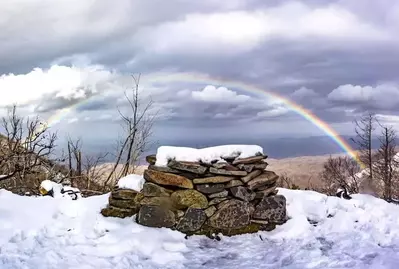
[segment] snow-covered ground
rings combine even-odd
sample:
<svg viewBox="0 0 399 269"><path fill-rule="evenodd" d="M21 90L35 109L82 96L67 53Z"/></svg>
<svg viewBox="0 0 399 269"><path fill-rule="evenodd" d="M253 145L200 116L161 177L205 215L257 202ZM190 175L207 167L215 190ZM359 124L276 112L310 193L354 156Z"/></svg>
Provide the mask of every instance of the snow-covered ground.
<svg viewBox="0 0 399 269"><path fill-rule="evenodd" d="M265 232L228 238L224 236L221 241L214 241L202 236L195 236L185 240L183 234L163 228L159 229L140 226L134 222L133 218L119 219L102 217L99 212L107 203L107 195L81 199L74 201L62 198L42 197L21 197L0 189L0 269L41 269L58 268L88 269L164 268L218 268L222 269L281 268L399 268L399 207L366 195L354 195L352 201L327 196L311 191L296 191L280 189L280 193L286 196L290 220L272 232Z"/></svg>

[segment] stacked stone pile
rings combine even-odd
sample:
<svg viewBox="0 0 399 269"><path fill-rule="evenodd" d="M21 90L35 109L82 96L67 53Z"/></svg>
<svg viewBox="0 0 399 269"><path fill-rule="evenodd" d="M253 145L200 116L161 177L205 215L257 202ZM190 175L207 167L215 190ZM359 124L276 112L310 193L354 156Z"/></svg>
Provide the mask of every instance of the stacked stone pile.
<svg viewBox="0 0 399 269"><path fill-rule="evenodd" d="M274 172L266 170L267 166L265 160L267 156L258 153L258 155L246 158L226 158L222 161L213 161L209 163L169 160L167 166L156 166L156 157L152 155L146 158L149 165L148 169L144 172L145 183L141 192L124 189L116 189L111 193L108 207L102 210L103 215L107 216L124 217L136 215L138 223L150 227L166 227L178 230L187 234L204 234L208 235L220 233L231 235L274 229L275 225L284 223L286 219L286 202L285 197L277 194L276 185L278 177Z"/></svg>

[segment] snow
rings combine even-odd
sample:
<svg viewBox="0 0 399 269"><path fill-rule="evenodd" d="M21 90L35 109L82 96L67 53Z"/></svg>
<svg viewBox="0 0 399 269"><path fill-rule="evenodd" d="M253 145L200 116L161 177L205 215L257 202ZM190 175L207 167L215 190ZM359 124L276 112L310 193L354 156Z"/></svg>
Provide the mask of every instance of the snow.
<svg viewBox="0 0 399 269"><path fill-rule="evenodd" d="M368 195L354 194L352 201L328 196L312 191L278 189L287 199L287 208L290 219L283 225L277 227L274 231L230 237L222 237L221 241L211 240L203 236L194 236L185 241L183 234L164 228L149 228L135 224L134 217L122 219L102 217L99 211L107 205L109 195L95 196L74 201L66 199L54 199L50 197L31 197L17 196L5 190L0 190L0 269L46 269L53 268L62 269L73 268L77 269L174 268L218 268L222 269L291 268L396 268L399 264L399 207Z"/></svg>
<svg viewBox="0 0 399 269"><path fill-rule="evenodd" d="M222 158L232 157L237 158L245 158L250 157L263 152L262 147L255 145L221 145L223 146L218 146L199 149L194 148L184 147L162 146L158 148L156 156L156 166L166 166L169 160L174 159L177 161L183 161L194 162L201 161L206 163L210 163L212 161L222 161Z"/></svg>
<svg viewBox="0 0 399 269"><path fill-rule="evenodd" d="M78 199L82 198L81 194L79 189L69 186L64 186L61 184L48 180L43 180L40 185L41 186L39 187L44 189L48 192L52 190L53 190L53 198L74 198Z"/></svg>
<svg viewBox="0 0 399 269"><path fill-rule="evenodd" d="M127 176L120 179L119 179L117 184L119 188L129 189L134 190L138 192L140 192L144 185L145 181L142 175L130 174L132 175L127 175Z"/></svg>

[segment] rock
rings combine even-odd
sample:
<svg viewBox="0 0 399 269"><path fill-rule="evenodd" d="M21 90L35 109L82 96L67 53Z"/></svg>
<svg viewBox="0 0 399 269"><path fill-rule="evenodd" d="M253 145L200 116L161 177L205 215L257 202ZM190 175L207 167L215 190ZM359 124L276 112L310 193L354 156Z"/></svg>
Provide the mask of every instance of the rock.
<svg viewBox="0 0 399 269"><path fill-rule="evenodd" d="M232 163L233 165L246 164L253 164L262 161L262 160L267 158L267 156L263 155L258 155L260 156L256 156L245 158L239 158L235 159Z"/></svg>
<svg viewBox="0 0 399 269"><path fill-rule="evenodd" d="M187 178L191 180L198 177L198 175L192 173L180 171L166 166L161 166L149 165L147 170L151 170L160 172L169 173L182 176Z"/></svg>
<svg viewBox="0 0 399 269"><path fill-rule="evenodd" d="M153 183L154 183L162 185L174 186L187 189L192 189L193 185L192 181L182 176L177 175L168 173L161 172L153 170L145 170L144 175L144 179Z"/></svg>
<svg viewBox="0 0 399 269"><path fill-rule="evenodd" d="M244 170L248 172L249 173L253 171L254 170L265 170L268 164L268 163L263 161L255 164L240 164L236 166L241 170Z"/></svg>
<svg viewBox="0 0 399 269"><path fill-rule="evenodd" d="M253 179L247 183L248 187L250 190L254 190L262 187L270 185L275 184L277 180L279 177L274 172L270 171L264 171L262 174L257 177Z"/></svg>
<svg viewBox="0 0 399 269"><path fill-rule="evenodd" d="M230 190L231 193L234 197L244 201L249 202L255 199L256 194L253 192L244 187L240 186L236 187L232 187Z"/></svg>
<svg viewBox="0 0 399 269"><path fill-rule="evenodd" d="M154 154L152 155L150 155L146 156L146 162L151 165L155 165L156 161L156 155Z"/></svg>
<svg viewBox="0 0 399 269"><path fill-rule="evenodd" d="M223 190L223 191L216 193L214 193L207 196L211 199L216 198L223 198L228 196L228 192L227 190Z"/></svg>
<svg viewBox="0 0 399 269"><path fill-rule="evenodd" d="M217 209L219 209L224 206L224 205L230 201L230 199L229 201L226 197L226 200L223 201L216 205ZM216 199L218 199L217 197Z"/></svg>
<svg viewBox="0 0 399 269"><path fill-rule="evenodd" d="M214 215L209 218L208 222L209 226L213 227L217 229L237 229L242 228L250 224L250 214L249 203L238 200L233 199L226 203L216 211Z"/></svg>
<svg viewBox="0 0 399 269"><path fill-rule="evenodd" d="M206 215L208 218L210 217L216 212L217 208L215 206L211 206L209 207L204 211Z"/></svg>
<svg viewBox="0 0 399 269"><path fill-rule="evenodd" d="M217 205L222 202L227 200L227 198L216 198L212 199L210 202L209 200L208 206L215 205Z"/></svg>
<svg viewBox="0 0 399 269"><path fill-rule="evenodd" d="M200 184L195 186L196 190L197 190L202 193L209 194L220 192L224 190L225 188L224 184Z"/></svg>
<svg viewBox="0 0 399 269"><path fill-rule="evenodd" d="M229 182L235 179L233 178L235 177L217 176L211 176L213 177L199 178L193 179L193 183L196 184L204 184L215 183L213 184L220 183L224 183Z"/></svg>
<svg viewBox="0 0 399 269"><path fill-rule="evenodd" d="M111 192L110 199L114 199L127 200L135 199L139 192L133 190L127 189L118 189Z"/></svg>
<svg viewBox="0 0 399 269"><path fill-rule="evenodd" d="M255 210L253 213L253 218L256 219L265 220L271 223L275 223L280 224L286 222L286 200L284 196L280 195L274 195L276 196L264 197L255 208Z"/></svg>
<svg viewBox="0 0 399 269"><path fill-rule="evenodd" d="M141 199L122 200L116 199L109 199L109 205L113 207L125 209L132 209L138 211L138 210L140 207L140 201L141 201L143 197L141 197ZM137 196L135 197L140 197L138 196Z"/></svg>
<svg viewBox="0 0 399 269"><path fill-rule="evenodd" d="M156 184L150 182L146 182L143 186L142 192L145 197L169 197L173 191L171 190L169 190Z"/></svg>
<svg viewBox="0 0 399 269"><path fill-rule="evenodd" d="M251 172L246 176L241 178L241 180L245 183L246 183L255 178L261 174L262 174L262 171L260 170L254 170Z"/></svg>
<svg viewBox="0 0 399 269"><path fill-rule="evenodd" d="M183 217L185 213L184 211L180 210L177 210L173 211L177 219L179 219Z"/></svg>
<svg viewBox="0 0 399 269"><path fill-rule="evenodd" d="M201 175L201 174L205 174L207 170L207 167L201 165L201 164L193 162L181 162L174 160L172 160L168 162L168 167L172 168L173 169L179 170Z"/></svg>
<svg viewBox="0 0 399 269"><path fill-rule="evenodd" d="M199 230L204 223L206 221L207 217L204 211L204 210L196 208L188 208L185 214L182 218L178 224L176 228L177 230L185 233L189 232L193 232Z"/></svg>
<svg viewBox="0 0 399 269"><path fill-rule="evenodd" d="M167 208L173 208L173 204L171 198L169 197L144 197L140 202L141 205L148 205L159 206Z"/></svg>
<svg viewBox="0 0 399 269"><path fill-rule="evenodd" d="M236 167L226 162L220 162L222 163L217 163L213 164L213 167L217 169L224 169L230 171L237 171L241 170Z"/></svg>
<svg viewBox="0 0 399 269"><path fill-rule="evenodd" d="M180 171L176 170L166 166L161 166L149 165L148 168L148 170L151 170L155 171L167 173L180 174Z"/></svg>
<svg viewBox="0 0 399 269"><path fill-rule="evenodd" d="M205 195L195 190L180 190L172 193L171 197L170 197L172 201L174 206L178 209L185 209L190 207L195 208L200 208L202 209L208 207L208 201Z"/></svg>
<svg viewBox="0 0 399 269"><path fill-rule="evenodd" d="M274 194L276 190L276 186L271 186L273 187L269 187L263 190L259 190L256 192L256 196L255 199L264 199L262 198L266 196L266 197Z"/></svg>
<svg viewBox="0 0 399 269"><path fill-rule="evenodd" d="M136 214L137 214L137 210L128 209L124 209L111 206L107 206L109 207L104 208L101 210L101 214L105 217L112 217L123 218L130 217Z"/></svg>
<svg viewBox="0 0 399 269"><path fill-rule="evenodd" d="M224 169L219 169L212 167L210 169L209 167L209 172L213 174L221 175L232 176L246 176L248 173L245 171L239 171L241 170L235 171L231 171Z"/></svg>
<svg viewBox="0 0 399 269"><path fill-rule="evenodd" d="M263 225L265 225L269 224L269 222L265 220L257 220L253 219L249 222Z"/></svg>
<svg viewBox="0 0 399 269"><path fill-rule="evenodd" d="M247 164L249 165L244 164L240 164L236 166L241 170L243 170L249 173L252 172L253 168L254 170L254 165L252 164Z"/></svg>
<svg viewBox="0 0 399 269"><path fill-rule="evenodd" d="M238 186L242 186L243 184L244 183L240 180L232 180L226 184L225 187L226 188L230 188Z"/></svg>
<svg viewBox="0 0 399 269"><path fill-rule="evenodd" d="M170 228L174 226L176 221L175 214L170 210L159 206L147 205L143 205L140 209L139 214L138 212L137 222L142 225L150 227L159 227L157 228L165 227Z"/></svg>

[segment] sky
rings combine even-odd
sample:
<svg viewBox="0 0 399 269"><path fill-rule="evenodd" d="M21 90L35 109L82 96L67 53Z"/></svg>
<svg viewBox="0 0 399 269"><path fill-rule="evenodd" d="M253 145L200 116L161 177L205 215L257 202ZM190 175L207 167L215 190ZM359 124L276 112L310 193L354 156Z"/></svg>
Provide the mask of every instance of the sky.
<svg viewBox="0 0 399 269"><path fill-rule="evenodd" d="M8 105L17 104L22 115L29 116L38 115L50 123L52 130L75 137L80 137L90 145L110 145L122 132L119 111L128 112L128 105L123 94L134 85L131 75L141 74L140 85L140 97L143 105L152 100L153 105L149 113L156 113L153 139L161 143L202 145L212 141L223 143L282 139L299 139L325 136L324 132L299 115L283 102L266 94L272 92L297 103L319 117L343 136L353 135L353 120L366 112L376 112L381 122L399 128L399 75L399 2L395 0L288 1L238 0L221 1L211 0L196 1L182 0L98 0L94 1L60 0L3 0L0 11L0 114L4 114ZM252 85L266 93L248 91L248 87L234 87L220 81L236 81L243 85Z"/></svg>

